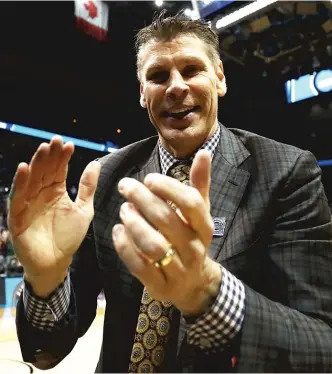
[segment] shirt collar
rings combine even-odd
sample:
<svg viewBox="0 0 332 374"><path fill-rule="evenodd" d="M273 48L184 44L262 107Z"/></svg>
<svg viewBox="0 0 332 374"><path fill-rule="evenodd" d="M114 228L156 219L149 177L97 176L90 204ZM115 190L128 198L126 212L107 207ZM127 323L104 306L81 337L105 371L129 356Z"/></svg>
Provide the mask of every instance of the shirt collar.
<svg viewBox="0 0 332 374"><path fill-rule="evenodd" d="M158 141L159 152L162 172L163 174L167 174L168 170L175 164L179 162L187 161L188 162L192 161L195 155L200 149L204 149L208 150L211 154L212 158L214 157L215 151L220 139L220 127L219 123L217 129L215 132L210 138L206 140L203 144L189 159L185 160L176 159L162 146L160 141Z"/></svg>

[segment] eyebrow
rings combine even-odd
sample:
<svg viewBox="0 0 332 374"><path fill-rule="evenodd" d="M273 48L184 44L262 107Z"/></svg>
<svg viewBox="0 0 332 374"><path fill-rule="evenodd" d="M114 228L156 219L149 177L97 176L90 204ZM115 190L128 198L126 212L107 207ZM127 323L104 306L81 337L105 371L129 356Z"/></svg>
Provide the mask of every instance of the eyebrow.
<svg viewBox="0 0 332 374"><path fill-rule="evenodd" d="M195 56L188 56L181 60L185 63L183 64L191 64L193 63L206 66L205 65L204 61L199 58ZM146 73L146 77L149 73L150 74L155 71L162 70L168 65L159 63L155 62L157 63L153 63L147 68Z"/></svg>
<svg viewBox="0 0 332 374"><path fill-rule="evenodd" d="M146 75L147 75L152 72L157 70L161 70L165 68L165 65L159 64L155 63L157 64L153 64L148 67L146 71Z"/></svg>

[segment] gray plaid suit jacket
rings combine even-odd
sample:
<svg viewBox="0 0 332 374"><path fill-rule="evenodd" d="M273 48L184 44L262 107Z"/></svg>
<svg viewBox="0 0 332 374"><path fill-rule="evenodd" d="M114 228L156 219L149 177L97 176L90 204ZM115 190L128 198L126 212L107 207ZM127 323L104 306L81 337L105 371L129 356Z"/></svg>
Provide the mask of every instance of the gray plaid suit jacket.
<svg viewBox="0 0 332 374"><path fill-rule="evenodd" d="M241 372L332 372L332 232L331 217L321 180L321 172L312 153L238 129L227 129L222 126L221 138L212 163L211 211L212 217L226 217L225 235L213 237L209 255L230 271L246 285L246 307L243 328L231 344L218 354L204 355L197 347L189 346L182 335L178 371L219 372L232 370L228 364L230 357L237 356L237 364L233 371ZM102 349L97 372L127 372L143 286L131 275L114 250L111 234L112 228L119 221L119 209L124 200L117 191L117 182L126 175L142 181L149 172L161 172L158 155L157 136L128 146L101 159L102 168L95 199L95 215L91 229L73 261L71 268L71 283L72 291L70 309L65 317L52 332L39 331L33 328L25 318L22 302L18 304L17 323L18 334L24 359L45 368L54 366L69 353L79 337L85 333L95 316L97 295L103 288L107 302Z"/></svg>

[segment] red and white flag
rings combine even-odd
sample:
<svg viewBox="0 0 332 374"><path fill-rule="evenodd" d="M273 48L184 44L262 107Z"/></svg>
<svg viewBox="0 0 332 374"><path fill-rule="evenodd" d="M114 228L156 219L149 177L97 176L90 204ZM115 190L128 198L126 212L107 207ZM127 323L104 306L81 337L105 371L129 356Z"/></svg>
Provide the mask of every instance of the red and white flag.
<svg viewBox="0 0 332 374"><path fill-rule="evenodd" d="M104 2L97 0L75 0L75 12L77 27L85 32L90 35L99 40L107 40L108 22L108 6Z"/></svg>

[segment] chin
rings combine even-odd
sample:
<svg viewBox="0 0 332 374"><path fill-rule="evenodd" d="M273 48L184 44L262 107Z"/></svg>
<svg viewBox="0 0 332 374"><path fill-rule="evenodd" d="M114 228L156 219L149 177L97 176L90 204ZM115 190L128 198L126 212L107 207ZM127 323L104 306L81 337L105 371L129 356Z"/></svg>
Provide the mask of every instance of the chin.
<svg viewBox="0 0 332 374"><path fill-rule="evenodd" d="M176 147L180 147L183 148L188 146L190 147L198 147L204 142L206 137L207 137L206 130L203 126L196 125L191 125L186 127L180 128L164 128L161 132L162 136L167 143L171 144Z"/></svg>
<svg viewBox="0 0 332 374"><path fill-rule="evenodd" d="M198 127L193 124L193 125L182 126L172 127L173 128L167 127L163 129L162 134L165 139L172 139L174 140L178 138L184 139L182 138L189 138L197 136L201 131L199 131Z"/></svg>

